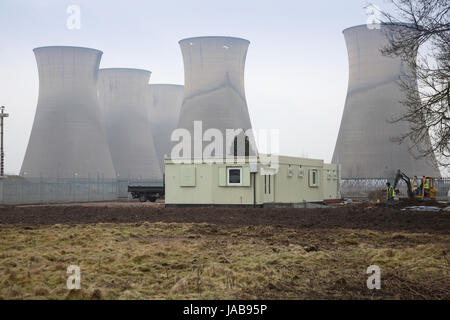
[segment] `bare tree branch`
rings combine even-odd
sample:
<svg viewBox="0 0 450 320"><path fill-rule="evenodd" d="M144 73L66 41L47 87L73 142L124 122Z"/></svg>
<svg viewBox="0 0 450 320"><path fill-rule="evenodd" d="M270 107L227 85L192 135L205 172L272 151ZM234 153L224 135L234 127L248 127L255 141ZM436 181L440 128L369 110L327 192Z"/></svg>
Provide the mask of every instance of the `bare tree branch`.
<svg viewBox="0 0 450 320"><path fill-rule="evenodd" d="M395 11L392 13L381 11L383 23L401 26L391 40L389 45L381 50L384 55L401 58L415 74L402 76L398 82L406 97L402 103L406 108L406 112L391 122L406 121L409 125L409 131L397 139L401 142L412 142L411 148L419 151L418 157L428 157L435 154L439 165L450 168L450 2L446 0L391 0ZM426 144L428 135L431 139L431 144ZM412 54L419 51L418 55Z"/></svg>

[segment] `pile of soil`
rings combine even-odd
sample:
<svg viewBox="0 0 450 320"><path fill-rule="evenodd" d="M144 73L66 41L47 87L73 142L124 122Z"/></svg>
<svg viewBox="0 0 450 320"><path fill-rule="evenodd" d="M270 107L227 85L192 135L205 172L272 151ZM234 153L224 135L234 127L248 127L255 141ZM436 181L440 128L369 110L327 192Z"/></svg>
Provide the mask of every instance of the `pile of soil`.
<svg viewBox="0 0 450 320"><path fill-rule="evenodd" d="M422 201L417 199L401 198L399 202L399 206L403 208L405 207L416 206L431 206L435 207L444 208L448 206L448 204L446 203L440 202L433 200L428 200Z"/></svg>

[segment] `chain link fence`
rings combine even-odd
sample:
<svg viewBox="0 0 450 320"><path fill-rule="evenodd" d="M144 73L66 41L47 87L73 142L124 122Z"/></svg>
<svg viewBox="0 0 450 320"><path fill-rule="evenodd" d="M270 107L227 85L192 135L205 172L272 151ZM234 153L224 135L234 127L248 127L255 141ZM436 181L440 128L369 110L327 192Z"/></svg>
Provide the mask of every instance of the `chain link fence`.
<svg viewBox="0 0 450 320"><path fill-rule="evenodd" d="M376 178L355 178L353 179L341 179L341 187L340 185L341 196L344 198L352 198L359 199L368 198L369 194L372 192L380 190L385 190L388 179ZM450 178L442 178L436 179L437 189L437 199L447 200L449 189L450 191ZM399 197L407 197L407 187L405 182L401 180L398 185L396 189L399 189L400 192Z"/></svg>
<svg viewBox="0 0 450 320"><path fill-rule="evenodd" d="M91 202L112 201L129 198L128 191L128 185L138 183L144 185L155 185L156 182L162 185L162 181L158 182L143 180L121 180L96 178L92 179L73 178L73 179L59 179L11 177L0 178L0 204L10 205L27 204L67 203L80 202Z"/></svg>

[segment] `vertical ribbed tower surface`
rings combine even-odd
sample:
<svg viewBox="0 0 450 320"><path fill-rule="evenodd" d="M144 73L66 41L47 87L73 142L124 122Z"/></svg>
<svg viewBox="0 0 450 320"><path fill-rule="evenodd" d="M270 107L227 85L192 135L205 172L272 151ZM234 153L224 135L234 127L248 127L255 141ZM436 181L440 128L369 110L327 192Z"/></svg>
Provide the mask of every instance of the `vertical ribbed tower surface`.
<svg viewBox="0 0 450 320"><path fill-rule="evenodd" d="M114 170L105 134L101 126L97 90L97 83L98 70L102 52L94 49L75 47L53 46L55 47L43 47L34 49L39 75L39 95L35 117L27 149L20 173L26 177L61 178L94 178L101 177L107 179L115 178Z"/></svg>
<svg viewBox="0 0 450 320"><path fill-rule="evenodd" d="M244 76L245 62L249 44L248 40L230 37L198 37L179 40L184 62L185 84L184 97L179 119L178 128L188 129L193 137L194 121L202 121L203 133L208 129L217 129L222 132L225 144L226 129L241 129L245 131L252 128L247 105L244 86ZM232 153L232 149L229 145L223 151L224 155ZM203 143L203 147L209 143Z"/></svg>
<svg viewBox="0 0 450 320"><path fill-rule="evenodd" d="M99 74L98 88L99 98L103 116L103 121L108 139L111 155L118 179L129 179L134 180L139 179L157 181L163 181L155 149L154 142L149 124L150 120L147 104L148 86L151 72L145 70L118 68L110 69L100 69Z"/></svg>
<svg viewBox="0 0 450 320"><path fill-rule="evenodd" d="M164 172L164 155L171 156L171 133L177 128L181 106L183 100L184 86L171 84L151 84L148 91L149 95L150 124L152 131L161 171Z"/></svg>
<svg viewBox="0 0 450 320"><path fill-rule="evenodd" d="M399 84L400 77L406 75L413 75L407 64L399 58L383 56L380 50L387 46L390 38L403 27L385 24L379 25L380 29L368 28L376 25L363 25L350 28L343 31L347 45L349 60L349 74L348 91L340 129L333 156L333 163L340 163L342 168L341 177L346 178L393 178L398 168L410 176L417 175L426 175L441 176L434 157L417 159L412 154L418 149L408 150L412 143L406 141L399 145L398 138L409 131L409 125L405 122L391 123L393 119L397 118L406 111L406 107L401 103L406 97ZM429 137L426 138L425 145L430 143ZM410 54L417 55L416 51Z"/></svg>

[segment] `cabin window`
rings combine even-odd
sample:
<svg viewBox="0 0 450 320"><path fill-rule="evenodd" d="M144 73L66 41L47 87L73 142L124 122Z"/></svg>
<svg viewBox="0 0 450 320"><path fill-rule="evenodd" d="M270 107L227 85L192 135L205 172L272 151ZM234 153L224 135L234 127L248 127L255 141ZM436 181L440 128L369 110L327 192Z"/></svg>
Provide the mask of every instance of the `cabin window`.
<svg viewBox="0 0 450 320"><path fill-rule="evenodd" d="M227 171L227 177L228 185L232 186L241 185L242 185L242 168L228 168Z"/></svg>
<svg viewBox="0 0 450 320"><path fill-rule="evenodd" d="M180 175L180 186L183 187L195 187L196 185L196 168L192 166L181 166L180 169L181 170Z"/></svg>
<svg viewBox="0 0 450 320"><path fill-rule="evenodd" d="M312 187L318 187L319 185L319 171L315 169L309 171L309 186Z"/></svg>

